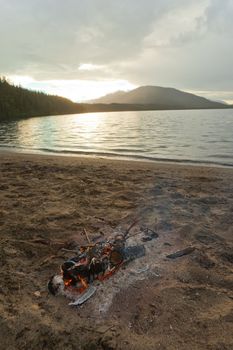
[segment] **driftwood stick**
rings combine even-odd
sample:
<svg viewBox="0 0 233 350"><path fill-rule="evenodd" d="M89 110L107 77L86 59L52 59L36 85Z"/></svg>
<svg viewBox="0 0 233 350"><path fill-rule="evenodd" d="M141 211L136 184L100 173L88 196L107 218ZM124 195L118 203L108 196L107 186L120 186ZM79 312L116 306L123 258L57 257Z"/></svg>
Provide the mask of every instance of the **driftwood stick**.
<svg viewBox="0 0 233 350"><path fill-rule="evenodd" d="M139 219L134 220L133 222L128 228L125 232L124 237L125 239L127 237L130 231L139 221Z"/></svg>
<svg viewBox="0 0 233 350"><path fill-rule="evenodd" d="M77 250L65 249L67 248L61 248L62 251L67 252L77 253Z"/></svg>
<svg viewBox="0 0 233 350"><path fill-rule="evenodd" d="M38 244L48 245L51 243L47 242L49 243L44 243L35 241L31 240L33 241L21 240L13 239L9 239L6 241L13 242L27 244L32 245L34 246Z"/></svg>
<svg viewBox="0 0 233 350"><path fill-rule="evenodd" d="M62 255L58 255L59 254L55 255L52 255L45 258L39 265L39 267L50 262L51 260L56 259L64 259L64 256Z"/></svg>
<svg viewBox="0 0 233 350"><path fill-rule="evenodd" d="M83 230L87 240L90 245L91 243L91 241L85 228Z"/></svg>
<svg viewBox="0 0 233 350"><path fill-rule="evenodd" d="M12 239L6 239L5 241L13 242L24 243L33 245L37 244L48 245L64 245L64 242L58 241L54 241L43 239L38 238L40 239L35 238L37 239L28 240Z"/></svg>
<svg viewBox="0 0 233 350"><path fill-rule="evenodd" d="M181 257L185 255L187 255L193 252L196 248L194 247L188 247L182 250L180 250L174 253L167 255L166 257L170 259L175 259Z"/></svg>
<svg viewBox="0 0 233 350"><path fill-rule="evenodd" d="M58 256L54 255L52 255L48 257L43 260L39 265L40 266L41 266L56 258L58 258Z"/></svg>
<svg viewBox="0 0 233 350"><path fill-rule="evenodd" d="M142 233L143 232L139 231L134 234L128 236L124 239L129 239L130 238L138 235Z"/></svg>

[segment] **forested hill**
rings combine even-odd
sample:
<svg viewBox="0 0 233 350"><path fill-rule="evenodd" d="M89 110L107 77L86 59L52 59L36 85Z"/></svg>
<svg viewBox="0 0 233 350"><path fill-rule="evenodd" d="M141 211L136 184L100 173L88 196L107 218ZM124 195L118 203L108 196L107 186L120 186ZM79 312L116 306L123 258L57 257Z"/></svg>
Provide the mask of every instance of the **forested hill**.
<svg viewBox="0 0 233 350"><path fill-rule="evenodd" d="M18 118L47 115L63 114L78 113L83 112L83 107L80 105L62 97L47 95L41 92L36 92L32 91L16 86L9 84L4 78L0 78L0 120L8 120Z"/></svg>

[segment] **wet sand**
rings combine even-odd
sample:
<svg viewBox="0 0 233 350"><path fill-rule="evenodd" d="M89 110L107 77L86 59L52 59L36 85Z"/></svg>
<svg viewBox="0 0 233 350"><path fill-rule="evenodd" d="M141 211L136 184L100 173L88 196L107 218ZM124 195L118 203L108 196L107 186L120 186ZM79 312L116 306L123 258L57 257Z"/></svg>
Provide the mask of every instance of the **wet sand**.
<svg viewBox="0 0 233 350"><path fill-rule="evenodd" d="M160 163L133 162L86 158L42 156L1 153L0 164L0 223L1 227L0 246L1 281L0 286L0 349L87 349L180 349L232 350L233 346L233 203L233 169L191 166ZM72 249L75 243L85 243L84 227L92 239L97 236L108 237L118 230L127 228L136 218L140 220L132 230L132 234L137 233L141 227L148 227L157 232L158 238L146 244L146 256L130 264L99 287L97 294L79 309L69 308L67 298L50 296L45 288L48 278L58 271L61 263L74 254L63 249ZM165 256L191 245L195 250L188 255L172 260ZM150 271L140 273L140 277L135 278L135 272L148 266ZM140 236L135 236L130 243L136 243Z"/></svg>

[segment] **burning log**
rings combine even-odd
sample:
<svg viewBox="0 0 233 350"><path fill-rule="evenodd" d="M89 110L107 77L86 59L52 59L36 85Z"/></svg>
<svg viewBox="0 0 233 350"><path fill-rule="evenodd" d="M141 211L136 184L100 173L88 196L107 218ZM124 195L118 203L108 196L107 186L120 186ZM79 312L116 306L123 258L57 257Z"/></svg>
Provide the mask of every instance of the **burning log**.
<svg viewBox="0 0 233 350"><path fill-rule="evenodd" d="M74 299L75 295L75 302L68 305L80 305L91 297L95 292L95 288L92 284L95 280L102 281L112 276L122 265L145 255L145 249L144 245L130 246L126 247L126 240L131 237L128 235L133 226L139 221L135 220L126 231L125 233L115 235L114 240L92 243L85 229L84 228L84 233L88 242L86 246L81 246L74 257L64 262L61 267L61 275L56 275L51 277L48 283L48 290L54 295L62 294ZM146 234L148 235L158 235L151 231Z"/></svg>

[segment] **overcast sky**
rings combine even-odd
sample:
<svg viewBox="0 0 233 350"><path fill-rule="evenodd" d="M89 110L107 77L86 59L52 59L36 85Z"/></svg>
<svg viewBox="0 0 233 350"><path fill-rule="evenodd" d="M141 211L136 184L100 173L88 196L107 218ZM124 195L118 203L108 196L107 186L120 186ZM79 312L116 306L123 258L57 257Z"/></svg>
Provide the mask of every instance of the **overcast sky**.
<svg viewBox="0 0 233 350"><path fill-rule="evenodd" d="M120 89L130 89L142 85L156 85L173 87L192 92L211 98L233 102L233 0L64 0L0 0L0 74L10 77L14 81L26 87L62 95L77 101L96 97Z"/></svg>

